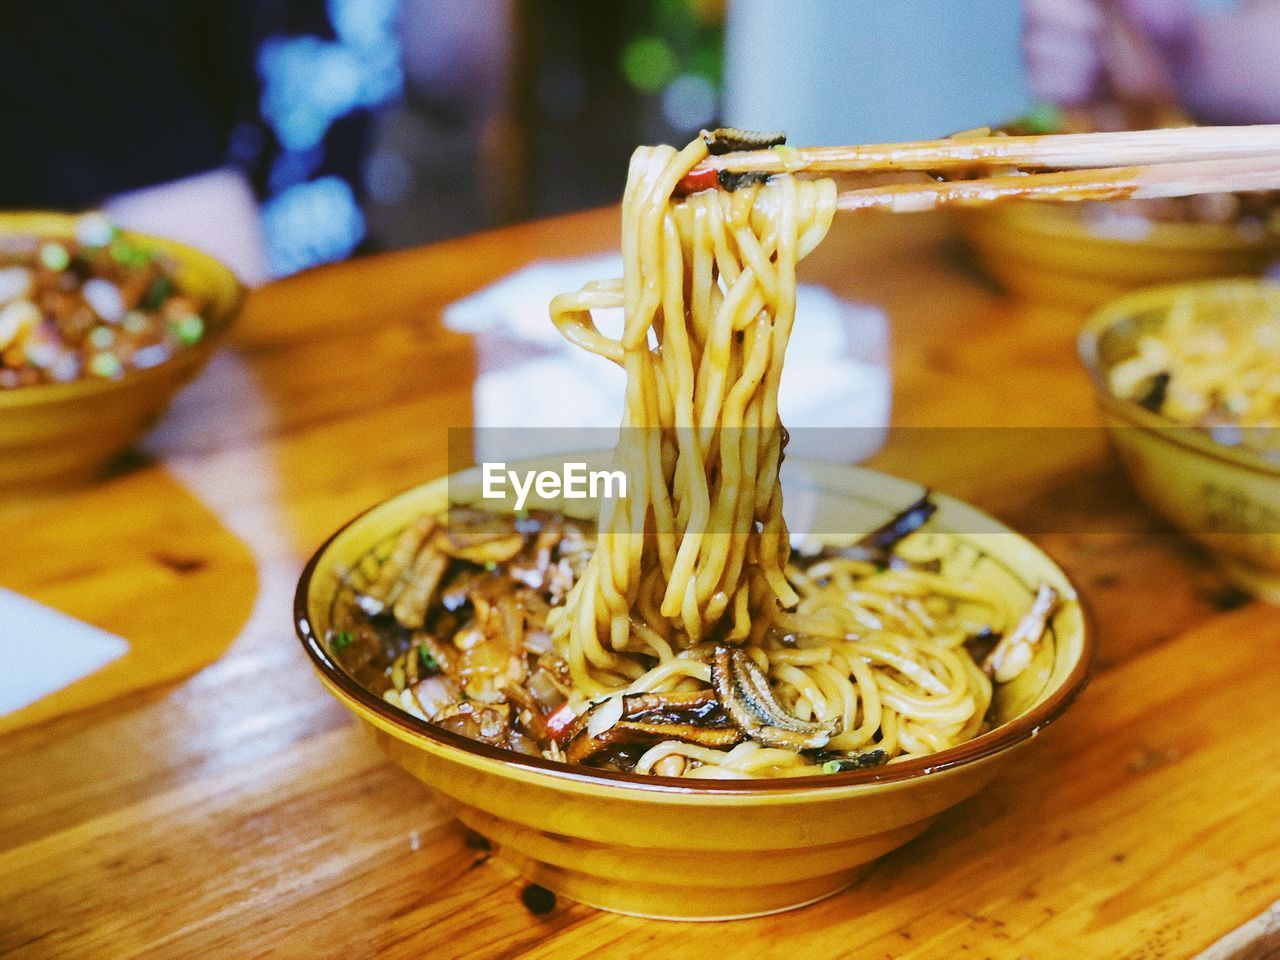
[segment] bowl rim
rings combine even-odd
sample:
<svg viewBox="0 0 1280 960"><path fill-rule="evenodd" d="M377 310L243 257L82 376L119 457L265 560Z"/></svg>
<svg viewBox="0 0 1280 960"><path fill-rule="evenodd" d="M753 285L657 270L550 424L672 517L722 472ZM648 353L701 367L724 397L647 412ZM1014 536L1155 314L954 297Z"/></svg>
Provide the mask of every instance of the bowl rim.
<svg viewBox="0 0 1280 960"><path fill-rule="evenodd" d="M872 768L839 773L765 779L709 779L701 780L601 770L516 753L456 734L394 707L359 684L331 659L312 626L308 608L313 576L323 556L338 538L379 508L436 481L414 485L361 511L324 540L303 567L295 593L293 609L295 632L322 681L339 700L346 698L402 733L536 775L548 776L557 781L659 793L707 796L723 794L768 795L902 782L986 759L1035 737L1042 729L1059 718L1081 693L1091 676L1096 653L1095 633L1090 612L1072 586L1080 616L1081 652L1065 678L1050 695L1019 716L979 736L938 753ZM1065 573L1040 547L990 517L997 530L1012 534L1032 546L1071 584ZM937 499L956 502L970 510L977 510L963 501L934 492ZM868 468L844 466L878 474Z"/></svg>
<svg viewBox="0 0 1280 960"><path fill-rule="evenodd" d="M1100 351L1101 340L1106 333L1143 311L1167 306L1178 296L1219 291L1245 290L1266 295L1280 307L1280 284L1251 277L1237 277L1158 285L1130 292L1108 300L1091 313L1077 338L1077 347L1079 358L1093 386L1099 404L1136 427L1159 435L1165 441L1226 464L1270 477L1280 477L1280 463L1269 461L1259 453L1247 447L1230 446L1216 440L1204 429L1147 409L1135 401L1117 397L1105 379Z"/></svg>
<svg viewBox="0 0 1280 960"><path fill-rule="evenodd" d="M210 254L182 242L158 235L123 228L120 233L131 239L162 251L181 263L197 263L221 276L230 292L227 305L209 314L206 334L197 344L186 348L156 366L130 371L115 379L83 377L63 383L50 383L0 390L0 410L10 410L104 393L156 379L164 379L176 369L187 367L209 355L227 334L245 299L246 287L228 266ZM41 210L0 211L0 233L24 233L41 237L59 237L73 232L75 222L84 214Z"/></svg>
<svg viewBox="0 0 1280 960"><path fill-rule="evenodd" d="M964 220L1003 222L1018 229L1054 238L1131 248L1150 247L1188 252L1263 251L1280 246L1280 233L1266 229L1257 237L1241 236L1238 224L1188 221L1162 221L1143 218L1151 226L1147 233L1139 237L1100 233L1091 230L1082 210L1070 205L1023 200L1014 200L985 207L957 207L953 212Z"/></svg>

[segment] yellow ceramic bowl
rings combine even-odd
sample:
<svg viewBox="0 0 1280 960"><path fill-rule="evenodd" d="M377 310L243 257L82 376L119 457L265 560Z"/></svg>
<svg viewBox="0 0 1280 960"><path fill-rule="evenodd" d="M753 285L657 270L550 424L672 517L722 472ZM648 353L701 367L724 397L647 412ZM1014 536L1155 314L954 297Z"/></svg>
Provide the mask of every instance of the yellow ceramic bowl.
<svg viewBox="0 0 1280 960"><path fill-rule="evenodd" d="M74 486L98 476L114 457L129 447L163 414L175 393L202 368L229 327L242 298L242 288L230 270L206 254L176 242L146 235L126 233L131 241L142 247L162 251L176 263L176 287L207 301L206 334L197 345L180 350L169 361L149 369L129 373L119 380L87 379L0 391L0 497L20 497ZM77 218L65 213L0 213L0 233L22 233L56 238L72 236Z"/></svg>
<svg viewBox="0 0 1280 960"><path fill-rule="evenodd" d="M1009 291L1041 302L1059 303L1078 308L1091 308L1130 290L1178 281L1257 274L1280 255L1280 234L1269 232L1253 236L1230 224L1152 223L1141 237L1106 236L1091 228L1075 205L1025 202L1001 204L956 211L956 223L975 250L983 266Z"/></svg>
<svg viewBox="0 0 1280 960"><path fill-rule="evenodd" d="M1014 753L1064 710L1086 683L1092 649L1075 591L1060 569L1032 544L961 502L940 496L935 525L981 553L977 574L1022 607L1040 581L1049 581L1067 598L1037 659L1020 679L1001 688L994 708L1002 722L989 733L944 753L871 770L783 780L694 781L588 770L502 751L456 735L400 711L358 685L330 659L323 644L341 572L352 571L416 517L479 494L475 471L427 483L381 504L345 526L320 548L302 574L295 602L296 629L326 688L367 726L386 755L431 786L460 821L491 840L501 857L529 879L575 900L622 913L677 919L723 919L781 911L826 897L852 883L870 862L921 833L939 813L977 792L998 774ZM822 529L868 530L920 495L918 486L866 470L806 462L803 467L819 490ZM586 458L598 467L608 462L603 454Z"/></svg>
<svg viewBox="0 0 1280 960"><path fill-rule="evenodd" d="M1206 545L1234 583L1271 602L1280 604L1280 464L1250 449L1223 445L1199 428L1185 426L1112 394L1105 374L1116 363L1133 354L1135 338L1161 322L1175 300L1185 297L1239 301L1256 298L1273 310L1280 309L1280 288L1250 278L1159 287L1125 296L1105 305L1089 320L1079 340L1080 355L1095 384L1100 410L1121 460L1139 494L1170 522Z"/></svg>

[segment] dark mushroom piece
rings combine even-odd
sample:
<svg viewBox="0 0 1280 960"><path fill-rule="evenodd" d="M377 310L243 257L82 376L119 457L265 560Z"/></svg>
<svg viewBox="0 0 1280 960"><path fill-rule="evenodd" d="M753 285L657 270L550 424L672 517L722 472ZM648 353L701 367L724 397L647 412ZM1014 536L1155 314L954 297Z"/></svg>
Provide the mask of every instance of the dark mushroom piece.
<svg viewBox="0 0 1280 960"><path fill-rule="evenodd" d="M894 560L894 551L898 544L908 536L922 528L938 509L936 504L931 500L931 492L926 492L916 501L878 528L865 535L852 545L844 547L825 547L811 554L796 554L792 560L804 570L822 560L835 559L847 559L887 566Z"/></svg>
<svg viewBox="0 0 1280 960"><path fill-rule="evenodd" d="M566 760L571 763L583 763L606 751L626 745L639 745L650 746L668 740L677 740L706 747L722 749L736 745L745 739L743 732L734 726L712 727L688 724L649 723L621 720L596 737L587 736L583 727L582 732L570 741L566 749Z"/></svg>
<svg viewBox="0 0 1280 960"><path fill-rule="evenodd" d="M884 750L879 748L875 748L861 753L822 753L814 759L820 764L823 773L834 773L873 768L887 763L889 757Z"/></svg>
<svg viewBox="0 0 1280 960"><path fill-rule="evenodd" d="M567 735L566 756L569 762L586 762L605 752L625 746L649 746L667 740L677 740L702 746L721 749L741 743L746 737L724 711L714 691L633 694L624 697L619 720L596 736L589 735L590 718L608 702L594 705L574 722Z"/></svg>

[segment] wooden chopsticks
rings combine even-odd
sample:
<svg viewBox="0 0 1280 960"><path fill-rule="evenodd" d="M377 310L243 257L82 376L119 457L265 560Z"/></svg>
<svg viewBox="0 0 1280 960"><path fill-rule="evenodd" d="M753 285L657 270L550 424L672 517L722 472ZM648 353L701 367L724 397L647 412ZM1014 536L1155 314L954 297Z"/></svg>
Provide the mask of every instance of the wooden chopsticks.
<svg viewBox="0 0 1280 960"><path fill-rule="evenodd" d="M1270 157L1226 160L1199 160L1126 167L1111 167L1044 173L1002 175L969 180L895 184L843 191L837 197L838 210L884 209L894 212L915 212L943 205L973 205L1003 200L1070 202L1092 200L1139 199L1192 196L1196 194L1280 189L1280 154Z"/></svg>
<svg viewBox="0 0 1280 960"><path fill-rule="evenodd" d="M1280 124L1245 126L1180 128L1134 131L1026 136L978 136L893 144L788 148L733 152L706 158L692 170L780 173L786 172L833 173L921 170L935 171L975 165L1011 165L1020 167L1069 169L1091 167L1114 167L1182 161L1280 155Z"/></svg>
<svg viewBox="0 0 1280 960"><path fill-rule="evenodd" d="M980 173L983 168L1015 167L1054 171L1029 173L1000 171L976 179L886 185L842 191L838 204L842 211L875 208L908 211L955 203L981 203L1011 198L1051 201L1188 196L1203 193L1280 189L1280 124L1230 127L1195 127L1138 131L1030 136L978 136L894 144L770 149L734 152L705 158L682 182L702 190L719 173L802 173L823 174L912 171Z"/></svg>

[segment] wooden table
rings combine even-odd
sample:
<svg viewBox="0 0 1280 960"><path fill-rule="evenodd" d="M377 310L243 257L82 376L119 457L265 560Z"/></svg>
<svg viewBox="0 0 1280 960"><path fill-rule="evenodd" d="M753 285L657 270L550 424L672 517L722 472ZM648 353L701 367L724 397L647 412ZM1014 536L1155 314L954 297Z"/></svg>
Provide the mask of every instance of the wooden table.
<svg viewBox="0 0 1280 960"><path fill-rule="evenodd" d="M1029 957L1190 957L1280 898L1280 611L1244 601L1130 495L1098 434L1080 430L1070 444L1048 439L1016 456L968 442L959 427L1095 425L1090 391L1072 350L1076 317L1004 302L965 270L941 220L910 217L843 222L808 265L807 276L888 309L893 324L896 425L955 427L956 448L898 432L872 464L934 484L1030 529L1077 581L1097 622L1101 651L1095 680L1075 708L991 787L882 862L857 888L793 914L728 924L681 925L614 916L565 902L540 917L521 904L522 884L439 812L425 787L385 761L317 682L292 634L288 601L301 562L330 531L362 508L445 469L445 427L469 424L475 364L472 341L439 327L442 306L532 259L597 251L616 244L617 214L604 210L321 269L253 293L234 344L180 400L141 458L97 490L1 513L0 582L128 637L162 629L172 644L231 643L226 655L192 677L0 736L0 958L227 957L686 956Z"/></svg>

